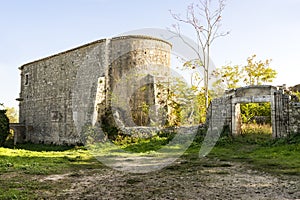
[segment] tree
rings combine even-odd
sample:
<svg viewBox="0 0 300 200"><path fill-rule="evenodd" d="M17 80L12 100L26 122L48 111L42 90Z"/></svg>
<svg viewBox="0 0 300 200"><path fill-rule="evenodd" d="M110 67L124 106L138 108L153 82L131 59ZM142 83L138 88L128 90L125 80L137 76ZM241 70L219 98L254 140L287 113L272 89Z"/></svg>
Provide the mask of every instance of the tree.
<svg viewBox="0 0 300 200"><path fill-rule="evenodd" d="M203 116L203 109L201 109L201 106L204 105L202 99L203 95L197 94L198 92L196 88L192 86L187 85L183 79L174 77L172 80L171 84L168 85L168 96L167 100L168 112L168 117L167 126L172 126L191 125L200 123Z"/></svg>
<svg viewBox="0 0 300 200"><path fill-rule="evenodd" d="M18 114L17 109L16 109L13 107L7 107L5 108L7 117L9 118L9 122L12 123L18 123Z"/></svg>
<svg viewBox="0 0 300 200"><path fill-rule="evenodd" d="M238 65L233 66L227 65L223 66L220 68L215 70L212 74L217 80L214 85L217 89L221 88L226 89L233 89L239 87L243 85L260 85L264 83L271 82L276 78L277 72L269 66L272 59L267 59L264 61L258 60L260 61L255 61L256 55L253 55L247 59L247 65L241 67ZM268 103L258 103L260 104L255 103L241 104L241 114L243 122L246 123L253 122L255 117L258 116L262 117L266 117L266 122L270 123L271 119L271 109L269 101Z"/></svg>
<svg viewBox="0 0 300 200"><path fill-rule="evenodd" d="M233 66L227 65L226 65L213 71L212 76L213 76L218 79L217 80L213 85L216 87L216 86L221 87L223 86L223 89L232 89L236 88L240 86L240 81L243 77L242 71L238 65Z"/></svg>
<svg viewBox="0 0 300 200"><path fill-rule="evenodd" d="M252 85L260 85L272 82L276 78L277 72L269 66L271 62L271 59L267 59L264 61L261 60L257 61L254 60L257 55L253 55L247 59L247 65L241 67L238 65L233 66L227 65L213 71L212 75L218 80L213 84L217 87L222 87L222 85L224 89L233 89L245 85L247 86Z"/></svg>
<svg viewBox="0 0 300 200"><path fill-rule="evenodd" d="M263 103L253 103L241 104L241 115L243 123L256 123L257 121L258 120L254 118L258 116L260 117L264 117L264 119L263 121L270 124L271 120L271 106L270 102L265 102Z"/></svg>
<svg viewBox="0 0 300 200"><path fill-rule="evenodd" d="M6 110L2 109L0 109L0 146L3 146L6 140L6 139L10 133L9 130L9 120L7 116L6 115ZM2 106L3 108L3 104L0 104Z"/></svg>
<svg viewBox="0 0 300 200"><path fill-rule="evenodd" d="M259 60L260 61L255 61L256 56L255 54L253 55L247 59L247 64L243 69L246 76L244 80L244 83L247 85L261 85L264 83L266 83L271 82L276 78L277 72L269 67L269 65L271 61L271 59L266 59L265 61Z"/></svg>
<svg viewBox="0 0 300 200"><path fill-rule="evenodd" d="M193 69L198 68L198 69L203 68L204 74L204 79L205 106L207 109L209 102L209 93L208 89L209 73L210 59L209 61L210 53L210 49L213 42L218 38L229 34L229 32L218 32L221 24L222 13L225 7L225 0L218 0L217 5L212 3L216 1L208 0L198 0L198 4L190 4L187 8L186 15L183 19L179 14L175 14L171 12L172 17L177 21L181 23L186 24L190 26L195 30L197 38L198 48L196 49L189 45L185 40L184 42L191 47L196 54L197 58L193 60L185 62L185 66L189 67ZM179 24L178 23L173 26L177 35L183 40L182 33L181 33Z"/></svg>

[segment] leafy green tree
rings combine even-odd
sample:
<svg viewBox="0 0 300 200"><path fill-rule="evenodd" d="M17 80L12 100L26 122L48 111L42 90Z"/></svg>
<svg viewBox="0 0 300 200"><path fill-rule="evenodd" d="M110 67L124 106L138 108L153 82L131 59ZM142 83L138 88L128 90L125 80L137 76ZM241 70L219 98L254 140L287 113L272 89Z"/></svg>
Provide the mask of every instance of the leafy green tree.
<svg viewBox="0 0 300 200"><path fill-rule="evenodd" d="M200 88L200 85L204 79L203 78L197 69L203 65L201 61L202 60L197 59L193 59L195 60L183 61L183 64L182 69L185 70L190 70L191 73L190 78L190 84L194 87ZM205 88L204 89L205 91Z"/></svg>
<svg viewBox="0 0 300 200"><path fill-rule="evenodd" d="M206 110L204 102L205 98L204 93L199 93L198 89L195 87L187 85L182 79L178 78L174 78L171 85L169 86L168 101L169 112L168 115L168 121L167 126L174 126L187 125L198 124L201 120L203 114Z"/></svg>
<svg viewBox="0 0 300 200"><path fill-rule="evenodd" d="M241 115L243 123L256 123L255 117L259 116L265 118L265 123L271 123L271 107L270 102L265 102L267 103L253 103L241 104Z"/></svg>
<svg viewBox="0 0 300 200"><path fill-rule="evenodd" d="M205 123L206 119L206 115L207 115L206 111L205 102L205 93L201 91L197 93L196 102L195 100L197 109L196 121L197 119L196 123L198 124L199 123ZM214 95L212 92L212 91L209 90L209 101L211 101L211 100Z"/></svg>
<svg viewBox="0 0 300 200"><path fill-rule="evenodd" d="M260 61L255 61L256 55L253 55L247 59L247 65L243 67L243 70L245 74L245 77L243 81L246 85L261 85L263 84L272 82L276 77L277 73L275 70L269 67L271 60L272 59L266 59L265 61L259 60Z"/></svg>
<svg viewBox="0 0 300 200"><path fill-rule="evenodd" d="M276 78L277 72L269 66L271 62L271 59L267 59L264 61L260 60L255 62L256 55L253 55L247 59L247 65L241 67L238 65L233 66L227 65L223 66L220 68L213 71L212 76L218 80L214 84L215 87L221 87L224 89L233 89L242 86L257 85L261 85L266 83L270 83Z"/></svg>
<svg viewBox="0 0 300 200"><path fill-rule="evenodd" d="M214 86L222 87L225 89L233 89L239 87L240 87L240 81L243 77L242 71L238 65L233 66L227 65L226 65L213 71L212 76L216 78L217 78L217 80L214 84Z"/></svg>
<svg viewBox="0 0 300 200"><path fill-rule="evenodd" d="M6 110L2 109L0 109L0 146L3 146L6 140L6 139L10 133L9 130L9 120L7 116L6 115ZM2 106L3 108L3 104L0 104Z"/></svg>
<svg viewBox="0 0 300 200"><path fill-rule="evenodd" d="M18 114L17 109L16 109L13 107L7 107L5 108L7 117L9 118L9 122L12 123L18 123Z"/></svg>
<svg viewBox="0 0 300 200"><path fill-rule="evenodd" d="M300 100L300 92L299 91L293 92L294 91L291 92L292 96L292 101L297 102L299 102Z"/></svg>

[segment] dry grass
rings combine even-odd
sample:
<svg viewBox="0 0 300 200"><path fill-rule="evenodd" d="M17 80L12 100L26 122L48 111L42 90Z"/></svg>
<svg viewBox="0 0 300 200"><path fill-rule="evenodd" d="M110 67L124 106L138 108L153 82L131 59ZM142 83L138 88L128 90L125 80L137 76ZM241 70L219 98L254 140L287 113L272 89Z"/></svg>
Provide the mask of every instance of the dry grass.
<svg viewBox="0 0 300 200"><path fill-rule="evenodd" d="M271 124L256 124L253 123L249 124L242 124L242 134L259 134L272 135L272 128Z"/></svg>

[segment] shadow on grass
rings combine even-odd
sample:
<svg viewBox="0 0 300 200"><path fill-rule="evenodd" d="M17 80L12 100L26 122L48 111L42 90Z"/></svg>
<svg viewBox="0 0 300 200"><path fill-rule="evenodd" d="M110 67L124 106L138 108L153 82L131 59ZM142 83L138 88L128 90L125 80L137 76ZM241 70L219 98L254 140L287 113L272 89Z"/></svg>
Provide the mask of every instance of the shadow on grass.
<svg viewBox="0 0 300 200"><path fill-rule="evenodd" d="M91 169L98 168L103 166L100 162L95 159L85 147L71 146L61 146L53 145L37 144L28 143L24 144L18 144L12 148L8 148L4 147L0 148L0 173L13 172L19 172L27 174L48 174L63 173L74 170L81 169Z"/></svg>
<svg viewBox="0 0 300 200"><path fill-rule="evenodd" d="M21 149L25 150L41 152L46 151L65 151L75 149L85 149L84 146L66 145L60 145L46 144L42 144L26 143L14 145L13 144L11 141L7 141L5 145L4 146L5 148L14 149Z"/></svg>

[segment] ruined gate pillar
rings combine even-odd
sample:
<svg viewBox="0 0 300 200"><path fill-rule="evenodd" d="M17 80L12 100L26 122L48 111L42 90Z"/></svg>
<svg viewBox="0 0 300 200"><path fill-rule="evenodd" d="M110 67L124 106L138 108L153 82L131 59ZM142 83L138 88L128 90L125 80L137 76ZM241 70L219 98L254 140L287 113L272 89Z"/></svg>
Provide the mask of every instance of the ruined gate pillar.
<svg viewBox="0 0 300 200"><path fill-rule="evenodd" d="M232 125L231 129L232 129L231 131L233 136L240 135L242 130L241 127L242 123L240 107L240 103L232 103L232 109L231 113L232 119Z"/></svg>
<svg viewBox="0 0 300 200"><path fill-rule="evenodd" d="M273 134L273 138L277 138L286 137L288 134L288 127L289 117L288 113L289 107L288 108L289 102L289 97L283 93L284 92L280 90L276 92L274 92L274 106L272 106L272 124Z"/></svg>

